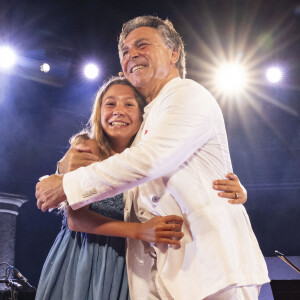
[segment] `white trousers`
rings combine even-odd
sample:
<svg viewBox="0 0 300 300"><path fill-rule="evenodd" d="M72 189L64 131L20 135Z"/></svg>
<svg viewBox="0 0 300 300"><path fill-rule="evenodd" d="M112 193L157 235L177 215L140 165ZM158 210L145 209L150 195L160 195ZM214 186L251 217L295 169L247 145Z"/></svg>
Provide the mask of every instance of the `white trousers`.
<svg viewBox="0 0 300 300"><path fill-rule="evenodd" d="M229 286L203 299L204 300L257 300L260 290L260 286L254 285L251 285L247 286Z"/></svg>
<svg viewBox="0 0 300 300"><path fill-rule="evenodd" d="M256 285L240 286L236 286L232 285L225 288L203 299L198 299L196 294L194 299L203 300L258 300L258 298L261 286ZM151 271L152 277L152 281L151 279L150 286L148 300L175 300L171 296L161 280L158 275L157 270L156 263L156 259L154 259L154 264Z"/></svg>
<svg viewBox="0 0 300 300"><path fill-rule="evenodd" d="M163 283L159 276L157 271L156 258L154 258L154 263L151 270L152 279L149 285L149 295L147 300L174 300L171 296L166 288Z"/></svg>

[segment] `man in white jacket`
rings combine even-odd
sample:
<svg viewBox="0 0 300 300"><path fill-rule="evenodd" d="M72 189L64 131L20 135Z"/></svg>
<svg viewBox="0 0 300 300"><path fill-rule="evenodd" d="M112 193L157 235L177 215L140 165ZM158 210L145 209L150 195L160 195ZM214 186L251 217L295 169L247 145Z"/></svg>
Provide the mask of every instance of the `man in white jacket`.
<svg viewBox="0 0 300 300"><path fill-rule="evenodd" d="M125 195L125 220L144 222L155 215L178 215L184 218L183 237L180 248L160 244L148 245L138 240L128 240L127 264L130 292L132 300L149 299L215 299L257 299L260 285L269 281L266 265L243 205L232 206L225 200L220 200L211 186L213 179L223 177L232 169L223 117L220 108L211 94L195 81L185 79L185 55L182 40L169 21L165 21L156 17L146 16L133 19L124 25L119 40L119 51L123 72L126 77L147 100L148 104L143 115L144 121L131 148L104 161L96 163L61 176L54 175L37 185L38 207L44 211L67 199L72 208L76 209L96 201L127 191Z"/></svg>

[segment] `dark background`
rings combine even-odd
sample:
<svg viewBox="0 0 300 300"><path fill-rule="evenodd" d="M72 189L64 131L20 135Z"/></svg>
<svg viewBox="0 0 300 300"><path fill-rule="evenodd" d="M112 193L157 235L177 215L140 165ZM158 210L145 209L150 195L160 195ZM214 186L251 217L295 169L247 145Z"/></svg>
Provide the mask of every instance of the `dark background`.
<svg viewBox="0 0 300 300"><path fill-rule="evenodd" d="M275 248L288 255L300 255L300 207L299 203L300 181L300 124L299 120L300 100L299 60L300 56L300 1L282 0L248 1L244 0L170 1L102 1L98 0L50 1L34 0L14 1L0 1L0 44L9 43L16 48L21 58L16 68L10 73L0 72L0 192L26 195L29 201L21 207L17 222L16 257L15 266L27 277L33 285L37 284L44 260L60 228L61 216L51 213L43 213L36 208L35 185L40 176L53 173L57 162L68 148L68 139L82 128L87 121L97 89L106 78L119 72L120 68L117 50L117 39L122 23L138 15L151 14L170 19L185 41L187 56L188 78L192 78L212 91L221 105L225 119L234 169L249 192L246 205L253 227L265 256L273 256ZM224 58L230 59L239 57L247 66L251 82L245 93L235 97L225 97L216 90L211 80L213 71ZM282 83L275 85L268 84L264 76L265 68L275 62L280 64L285 71ZM91 59L101 65L101 76L95 81L87 81L82 74L82 65ZM46 60L52 67L48 75L39 71L39 67Z"/></svg>

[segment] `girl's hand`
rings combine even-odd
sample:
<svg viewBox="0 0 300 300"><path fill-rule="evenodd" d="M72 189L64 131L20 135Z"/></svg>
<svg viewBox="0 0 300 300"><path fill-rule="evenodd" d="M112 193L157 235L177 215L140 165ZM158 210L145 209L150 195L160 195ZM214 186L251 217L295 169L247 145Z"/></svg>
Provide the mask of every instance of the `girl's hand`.
<svg viewBox="0 0 300 300"><path fill-rule="evenodd" d="M218 193L218 196L222 198L229 198L228 202L232 204L244 204L247 200L247 192L245 188L243 187L238 178L235 174L231 173L230 173L226 176L229 180L224 179L220 179L213 182L213 189L222 191Z"/></svg>
<svg viewBox="0 0 300 300"><path fill-rule="evenodd" d="M173 215L163 217L159 216L154 217L148 221L144 223L137 223L138 226L136 238L145 241L150 242L163 243L175 245L180 245L180 239L185 235L181 231L183 220L180 216Z"/></svg>

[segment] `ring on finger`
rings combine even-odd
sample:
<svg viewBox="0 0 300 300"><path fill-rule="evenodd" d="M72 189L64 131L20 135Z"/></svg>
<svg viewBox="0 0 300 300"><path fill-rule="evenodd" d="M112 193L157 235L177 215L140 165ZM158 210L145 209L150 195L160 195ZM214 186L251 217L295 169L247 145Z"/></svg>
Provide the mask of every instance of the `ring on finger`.
<svg viewBox="0 0 300 300"><path fill-rule="evenodd" d="M238 199L239 198L239 194L237 192L233 193L235 194L235 199Z"/></svg>

